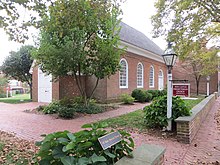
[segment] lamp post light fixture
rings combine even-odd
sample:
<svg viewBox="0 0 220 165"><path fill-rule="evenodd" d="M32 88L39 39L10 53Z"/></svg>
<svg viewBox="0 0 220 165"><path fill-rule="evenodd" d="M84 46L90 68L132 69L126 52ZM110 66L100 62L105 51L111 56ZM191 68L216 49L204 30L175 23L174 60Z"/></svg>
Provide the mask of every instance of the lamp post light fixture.
<svg viewBox="0 0 220 165"><path fill-rule="evenodd" d="M209 96L210 91L209 93L209 88L210 84L209 86L210 78L210 76L208 76L206 77L207 83L207 96Z"/></svg>
<svg viewBox="0 0 220 165"><path fill-rule="evenodd" d="M165 63L168 69L167 80L167 115L168 123L167 130L170 131L172 130L172 119L171 121L172 113L172 97L173 93L172 88L172 69L176 61L177 57L177 55L172 48L172 46L170 42L168 42L168 47L162 56Z"/></svg>

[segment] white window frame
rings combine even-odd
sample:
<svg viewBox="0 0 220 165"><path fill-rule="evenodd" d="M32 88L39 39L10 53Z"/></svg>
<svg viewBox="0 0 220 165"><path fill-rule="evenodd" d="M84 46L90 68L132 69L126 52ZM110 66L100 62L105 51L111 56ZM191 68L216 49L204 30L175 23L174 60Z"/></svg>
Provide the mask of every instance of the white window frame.
<svg viewBox="0 0 220 165"><path fill-rule="evenodd" d="M153 83L155 83L154 78L155 80L154 75L155 77L154 68L152 64L150 67L149 80L149 86L150 88L154 88L155 84ZM151 77L151 70L153 70L153 77ZM151 81L152 79L152 83L151 85Z"/></svg>
<svg viewBox="0 0 220 165"><path fill-rule="evenodd" d="M144 68L142 63L140 61L137 65L137 88L143 88L144 84L143 86L144 83L143 81L144 79ZM138 80L139 76L138 74L139 72L138 71L139 67L138 69L139 65L141 66L141 85L138 84Z"/></svg>
<svg viewBox="0 0 220 165"><path fill-rule="evenodd" d="M119 88L123 88L121 89L126 88L128 88L128 64L126 59L122 58L120 61L120 66L121 64L121 62L124 61L126 65L126 85L125 86L121 86L120 80L121 82L121 77L120 72L122 71L119 71Z"/></svg>

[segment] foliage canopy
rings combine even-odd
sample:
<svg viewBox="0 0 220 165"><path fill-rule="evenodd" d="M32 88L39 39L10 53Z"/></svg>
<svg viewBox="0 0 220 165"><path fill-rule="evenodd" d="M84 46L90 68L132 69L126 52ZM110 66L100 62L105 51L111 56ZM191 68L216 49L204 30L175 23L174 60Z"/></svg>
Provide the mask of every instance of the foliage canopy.
<svg viewBox="0 0 220 165"><path fill-rule="evenodd" d="M12 51L8 57L7 56L1 67L2 72L6 75L6 76L11 77L19 81L28 83L28 86L29 84L31 90L32 86L32 74L29 73L33 60L31 57L31 52L34 48L33 46L25 45L27 46L23 46L16 52Z"/></svg>
<svg viewBox="0 0 220 165"><path fill-rule="evenodd" d="M104 1L100 0L96 1L86 0L77 0L67 1L61 0L53 3L53 5L49 6L48 15L46 15L42 21L40 41L39 48L34 55L43 70L52 75L56 78L67 75L72 76L75 78L81 94L84 98L91 97L98 84L99 80L116 73L119 68L119 62L120 56L123 52L123 50L119 48L119 33L120 29L119 25L120 19L117 19L121 12L119 6L115 1L113 4L111 0ZM83 77L87 76L94 76L96 83L90 94L87 93L83 87Z"/></svg>
<svg viewBox="0 0 220 165"><path fill-rule="evenodd" d="M157 8L157 12L152 18L152 22L154 29L154 36L157 37L161 36L165 36L167 40L175 43L175 48L177 53L181 56L187 55L187 51L192 42L200 40L204 37L209 40L209 39L219 37L220 33L220 0L212 0L208 1L200 0L186 0L182 1L176 0L157 0L155 4L156 10Z"/></svg>

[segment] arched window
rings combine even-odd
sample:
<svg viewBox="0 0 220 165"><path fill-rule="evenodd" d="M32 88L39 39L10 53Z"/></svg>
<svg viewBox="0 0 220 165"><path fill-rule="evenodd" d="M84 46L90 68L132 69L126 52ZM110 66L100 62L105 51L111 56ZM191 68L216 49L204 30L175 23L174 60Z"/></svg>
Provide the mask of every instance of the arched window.
<svg viewBox="0 0 220 165"><path fill-rule="evenodd" d="M158 77L158 88L159 90L163 90L164 88L164 80L163 71L160 69Z"/></svg>
<svg viewBox="0 0 220 165"><path fill-rule="evenodd" d="M128 64L126 60L125 59L121 59L120 62L121 68L119 74L119 80L120 88L128 88Z"/></svg>
<svg viewBox="0 0 220 165"><path fill-rule="evenodd" d="M143 67L142 63L138 63L137 68L137 88L143 88Z"/></svg>
<svg viewBox="0 0 220 165"><path fill-rule="evenodd" d="M149 85L152 89L154 86L154 68L152 65L150 68L149 82Z"/></svg>

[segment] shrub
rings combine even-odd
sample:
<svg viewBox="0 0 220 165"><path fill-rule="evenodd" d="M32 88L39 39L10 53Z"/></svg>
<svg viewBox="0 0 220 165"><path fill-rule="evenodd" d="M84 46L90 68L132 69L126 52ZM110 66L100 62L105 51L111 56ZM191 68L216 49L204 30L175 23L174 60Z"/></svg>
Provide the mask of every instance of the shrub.
<svg viewBox="0 0 220 165"><path fill-rule="evenodd" d="M36 156L40 158L39 164L83 164L81 165L102 164L111 165L113 164L124 156L132 156L131 153L134 147L134 143L132 137L127 132L123 131L119 131L122 136L122 141L105 150L102 149L97 139L111 132L103 129L108 125L98 124L87 124L82 127L88 130L83 130L75 133L71 133L67 131L59 132L52 133L45 136L44 140L35 144L40 147L40 149Z"/></svg>
<svg viewBox="0 0 220 165"><path fill-rule="evenodd" d="M150 102L152 99L152 94L147 92L146 93L146 102Z"/></svg>
<svg viewBox="0 0 220 165"><path fill-rule="evenodd" d="M137 89L133 90L131 95L134 99L135 97L135 101L136 100L139 102L145 102L147 97L146 91L140 89Z"/></svg>
<svg viewBox="0 0 220 165"><path fill-rule="evenodd" d="M152 94L152 99L159 96L159 92L161 91L157 90L147 90L147 92Z"/></svg>
<svg viewBox="0 0 220 165"><path fill-rule="evenodd" d="M49 105L44 107L43 112L43 113L48 114L54 114L58 112L61 105L60 105L59 101L55 101L49 104Z"/></svg>
<svg viewBox="0 0 220 165"><path fill-rule="evenodd" d="M59 103L62 107L63 106L70 108L74 107L74 100L69 98L64 98L60 100Z"/></svg>
<svg viewBox="0 0 220 165"><path fill-rule="evenodd" d="M73 100L74 103L82 104L83 102L83 98L80 96L76 96L78 97L74 97Z"/></svg>
<svg viewBox="0 0 220 165"><path fill-rule="evenodd" d="M164 96L167 95L167 90L165 89L160 91L160 96Z"/></svg>
<svg viewBox="0 0 220 165"><path fill-rule="evenodd" d="M72 107L60 106L58 110L58 116L64 118L68 119L73 118L74 114L75 116L76 109Z"/></svg>
<svg viewBox="0 0 220 165"><path fill-rule="evenodd" d="M6 94L2 93L0 93L0 98L6 98Z"/></svg>
<svg viewBox="0 0 220 165"><path fill-rule="evenodd" d="M168 125L166 116L167 114L167 98L166 96L162 96L160 97L159 97L154 100L151 105L147 106L144 108L145 114L144 121L146 125L147 126L152 128L156 127L157 128L162 128ZM179 97L173 97L172 102L172 118L173 120L179 117L180 116L189 116L190 114L190 110L186 105L184 101Z"/></svg>
<svg viewBox="0 0 220 165"><path fill-rule="evenodd" d="M89 105L85 106L87 105L81 104L75 104L75 107L74 107L76 111L77 112L89 114L95 114L100 113L104 111L104 107L102 107L94 103L89 103Z"/></svg>
<svg viewBox="0 0 220 165"><path fill-rule="evenodd" d="M120 97L122 102L125 104L133 104L133 103L135 99L131 96L127 94L122 94Z"/></svg>

